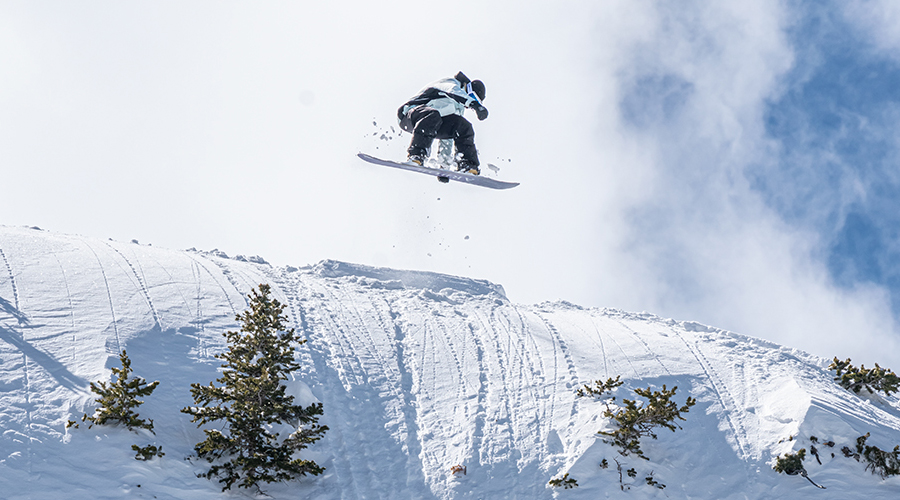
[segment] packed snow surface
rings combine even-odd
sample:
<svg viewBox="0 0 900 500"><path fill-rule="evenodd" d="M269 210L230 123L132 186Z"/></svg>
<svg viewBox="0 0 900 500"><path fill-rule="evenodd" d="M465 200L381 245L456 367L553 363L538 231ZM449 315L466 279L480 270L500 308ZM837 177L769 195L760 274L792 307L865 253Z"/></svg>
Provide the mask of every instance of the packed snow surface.
<svg viewBox="0 0 900 500"><path fill-rule="evenodd" d="M328 261L302 268L270 266L261 258L229 257L221 252L178 251L0 225L0 497L8 499L223 498L218 482L197 478L206 462L186 459L204 435L179 409L192 403L189 385L214 381L221 362L213 356L226 348L222 332L238 328L234 316L246 308L249 290L261 283L270 283L296 329L309 341L296 349L302 366L290 388L302 404L321 400L329 433L301 455L326 467L326 474L268 486L266 493L275 498L351 499L503 499L690 498L695 499L900 498L900 479L876 477L839 450L869 432L868 444L889 450L900 443L900 404L895 397L857 396L835 385L827 361L794 349L693 323L607 309L588 309L564 302L523 305L511 304L501 286L485 281L424 272L402 271ZM615 395L633 399L632 388L677 386L676 402L698 398L678 431L659 430L659 439L641 441L649 461L619 454L595 433L610 426L602 402L575 396L581 384L618 375L626 382ZM121 350L126 348L136 375L162 383L140 409L142 417L154 419L156 435L111 427L65 428L95 408L89 382L109 379ZM804 463L811 478L828 489L820 490L801 477L774 473L775 456L811 446L810 436L817 437L821 465L810 455ZM146 462L135 460L131 445L160 444L166 456ZM576 489L551 488L547 482L566 473L579 482ZM623 493L615 462L636 470L638 477L622 479L631 488ZM224 496L255 497L256 492L239 491ZM650 473L665 489L645 484Z"/></svg>

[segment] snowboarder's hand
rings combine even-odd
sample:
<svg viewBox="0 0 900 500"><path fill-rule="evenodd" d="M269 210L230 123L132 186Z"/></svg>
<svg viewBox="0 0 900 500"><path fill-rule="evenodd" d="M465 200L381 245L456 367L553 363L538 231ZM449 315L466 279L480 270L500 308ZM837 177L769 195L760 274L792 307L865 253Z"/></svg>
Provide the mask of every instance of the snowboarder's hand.
<svg viewBox="0 0 900 500"><path fill-rule="evenodd" d="M476 113L478 119L481 121L485 120L488 116L488 110L483 105L476 103L473 107Z"/></svg>

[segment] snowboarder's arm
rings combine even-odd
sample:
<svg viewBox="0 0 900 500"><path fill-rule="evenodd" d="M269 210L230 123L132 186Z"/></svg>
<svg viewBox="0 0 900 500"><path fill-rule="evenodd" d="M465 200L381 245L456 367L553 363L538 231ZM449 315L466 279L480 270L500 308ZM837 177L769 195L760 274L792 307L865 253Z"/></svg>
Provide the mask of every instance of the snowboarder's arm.
<svg viewBox="0 0 900 500"><path fill-rule="evenodd" d="M488 116L488 112L487 108L483 106L480 102L475 101L470 108L474 109L479 120L481 121L485 120Z"/></svg>
<svg viewBox="0 0 900 500"><path fill-rule="evenodd" d="M479 120L482 121L486 119L488 115L488 111L474 93L467 94L463 88L456 86L449 91L442 92L443 95L460 103L466 108L474 110Z"/></svg>
<svg viewBox="0 0 900 500"><path fill-rule="evenodd" d="M479 97L473 89L470 82L465 83L461 82L461 84L465 90L460 89L466 96L466 101L464 105L468 108L475 110L477 116L480 121L482 121L486 119L488 115L488 110L482 103Z"/></svg>

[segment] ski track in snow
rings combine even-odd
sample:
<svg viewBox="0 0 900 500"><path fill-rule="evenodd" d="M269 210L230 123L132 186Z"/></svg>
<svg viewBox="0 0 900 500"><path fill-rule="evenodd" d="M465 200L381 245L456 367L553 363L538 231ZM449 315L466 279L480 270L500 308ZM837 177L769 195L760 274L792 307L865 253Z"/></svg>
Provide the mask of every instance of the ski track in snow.
<svg viewBox="0 0 900 500"><path fill-rule="evenodd" d="M612 341L616 346L622 354L622 358L629 366L634 378L641 378L641 373L638 369L634 364L628 355L627 351L626 351L615 337L612 337Z"/></svg>
<svg viewBox="0 0 900 500"><path fill-rule="evenodd" d="M568 348L564 339L557 328L538 313L536 312L550 332L553 342L555 362L557 358L557 353L562 356L566 364L565 368L568 374L569 382L572 384L567 384L567 388L576 385L579 379L575 365L568 351ZM554 366L554 379L557 379L559 375L559 370L558 366Z"/></svg>
<svg viewBox="0 0 900 500"><path fill-rule="evenodd" d="M200 273L199 264L191 257L191 278L196 282L195 291L195 297L194 301L196 306L196 311L194 323L195 327L198 328L200 335L198 336L202 339L205 338L205 322L201 320L203 319L202 296L203 288L202 273ZM229 306L233 311L233 307L229 300Z"/></svg>
<svg viewBox="0 0 900 500"><path fill-rule="evenodd" d="M668 487L663 493L636 484L629 494L639 498L803 499L812 486L801 479L774 474L769 463L776 455L808 445L805 437L814 434L848 441L871 429L871 442L889 450L900 441L900 402L895 398L863 400L835 386L818 359L770 343L697 325L613 310L585 309L564 302L525 306L511 305L498 285L431 273L374 268L330 261L303 268L280 268L193 251L181 252L0 225L0 488L12 498L50 498L64 488L69 498L221 498L215 483L194 477L199 463L182 461L202 433L180 415L189 383L205 383L217 373L213 353L223 348L222 334L246 306L246 294L260 283L269 283L294 327L307 342L295 350L302 367L294 376L325 406L321 423L331 427L324 439L306 451L327 469L325 475L272 486L273 498L362 499L592 499L619 495L617 473L598 469L597 462L618 456L594 434L602 425L603 404L574 396L580 384L621 375L629 387L676 383L701 400L677 435L662 431L660 440L646 443L654 463L627 462L642 474L653 470ZM148 463L136 462L128 448L138 435L114 430L63 429L65 422L93 409L86 383L109 376L110 357L126 346L137 371L153 368L164 380L160 404L148 403L148 415L158 423L157 443L166 446L167 457ZM877 500L900 497L900 479L872 480L859 464L839 457L822 465L806 463L812 477L830 488L816 492L816 498L835 500L850 492ZM549 489L547 481L568 471L579 480L579 489ZM452 474L454 464L467 467L467 475Z"/></svg>
<svg viewBox="0 0 900 500"><path fill-rule="evenodd" d="M541 422L539 437L541 442L535 444L542 449L544 455L549 453L546 441L552 430L552 417L555 413L558 398L555 386L558 379L556 348L557 344L553 343L553 354L554 362L552 375L548 378L547 369L543 359L539 354L540 349L533 335L528 334L526 323L521 311L514 310L516 322L509 321L509 328L515 335L511 335L520 347L520 358L528 361L527 366L531 369L527 372L523 372L523 376L529 379L540 381L541 385L529 391L529 396L535 401L547 400L543 407L535 412L531 417ZM549 394L544 394L548 385L550 386ZM542 392L537 389L541 387L545 388Z"/></svg>
<svg viewBox="0 0 900 500"><path fill-rule="evenodd" d="M224 286L220 283L215 274L213 273L204 265L198 259L203 257L197 257L189 254L195 265L203 269L216 285L226 299L230 308L234 315L237 315L239 311L235 306ZM195 276L197 281L198 291L198 297L202 284L199 274Z"/></svg>
<svg viewBox="0 0 900 500"><path fill-rule="evenodd" d="M103 243L117 254L125 263L136 281L136 286L140 291L144 298L158 328L162 329L159 319L159 316L154 306L144 279L141 275L143 271L139 274L133 263L118 249L107 241Z"/></svg>
<svg viewBox="0 0 900 500"><path fill-rule="evenodd" d="M723 415L730 429L731 433L729 437L733 440L739 449L740 457L744 459L750 458L750 453L746 450L746 446L742 439L745 434L743 426L733 416L737 411L737 405L735 399L728 390L726 385L722 382L715 370L703 354L699 346L696 342L692 345L681 333L676 331L676 335L681 339L688 350L696 360L704 372L705 376L716 395L717 399L723 410Z"/></svg>
<svg viewBox="0 0 900 500"><path fill-rule="evenodd" d="M587 332L582 330L586 338L590 339L591 342L596 344L600 348L601 358L603 361L603 378L611 378L612 376L608 364L608 357L605 345L603 341L603 336L596 322L592 321L593 330L595 335L592 335Z"/></svg>
<svg viewBox="0 0 900 500"><path fill-rule="evenodd" d="M151 259L156 267L165 273L169 282L157 286L164 286L167 284L175 284L180 283L172 274L169 270L156 259ZM197 328L202 330L202 301L198 292L195 306L197 311L192 315L196 318L193 323L197 325ZM191 302L185 295L181 288L176 286L177 293L185 307L186 311L191 311L192 307ZM154 317L162 330L165 328L160 324L158 315L154 311ZM192 261L192 278L198 275L193 272L195 263ZM198 281L196 289L201 290L200 284ZM149 286L147 292L149 296ZM142 272L143 275L143 267Z"/></svg>
<svg viewBox="0 0 900 500"><path fill-rule="evenodd" d="M0 250L0 257L3 261L6 269L13 298L13 308L17 315L17 319L25 317L20 315L20 310L18 292L16 285L16 280L9 262L1 247Z"/></svg>
<svg viewBox="0 0 900 500"><path fill-rule="evenodd" d="M34 422L32 408L32 377L29 371L29 360L24 348L21 353L21 367L23 384L22 397L24 403L20 405L24 413L25 426L20 430L12 430L3 432L4 438L13 435L13 439L20 438L24 441L25 447L26 467L30 474L33 470L33 459L32 442L35 438L30 431L34 428ZM11 315L16 319L18 326L27 326L28 322L27 316L21 311L18 289L14 272L8 258L0 247L0 255L5 265L13 298L11 311L5 300L3 311ZM20 342L23 346L28 344L24 331L18 332L12 329L8 330L0 330L4 335L4 340L13 344ZM0 328L4 327L0 323Z"/></svg>
<svg viewBox="0 0 900 500"><path fill-rule="evenodd" d="M620 321L617 322L622 326L623 330L624 329L636 338L640 344L644 347L649 355L656 361L667 375L671 376L672 374L665 365L659 357L641 337L638 332L630 328L625 324Z"/></svg>
<svg viewBox="0 0 900 500"><path fill-rule="evenodd" d="M72 356L71 361L76 360L77 346L77 341L78 339L76 331L75 312L75 307L73 302L68 278L66 276L65 269L59 259L58 255L54 254L53 256L58 266L63 279L63 283L65 287L67 305L70 312L70 317L71 321L70 325L72 330Z"/></svg>
<svg viewBox="0 0 900 500"><path fill-rule="evenodd" d="M364 496L364 491L382 492L386 495L392 488L382 483L383 479L373 470L361 470L355 462L345 459L355 453L362 453L368 456L377 457L378 453L364 437L367 422L358 422L360 415L365 419L374 410L359 389L366 386L367 374L364 367L368 359L378 356L369 348L357 353L361 360L360 364L345 365L336 372L337 379L320 379L328 372L327 359L320 359L316 364L316 373L328 396L343 389L350 394L356 393L358 397L351 399L351 414L342 412L348 405L326 396L323 402L336 410L328 417L328 422L341 422L345 425L330 425L336 432L327 438L331 442L336 442L338 447L331 473L335 475L340 483L353 485L351 491L356 497ZM289 301L300 294L307 297L307 308L304 312L307 331L314 349L323 344L337 344L341 358L354 351L353 331L366 329L366 325L360 325L360 314L353 315L342 306L336 311L327 306L332 303L340 304L334 300L335 292L326 284L298 294L285 291ZM323 298L314 305L308 303L310 299L315 300L317 296ZM303 287L298 281L291 286ZM353 308L358 310L358 304L352 303ZM325 350L318 353L328 355ZM319 335L326 335L320 340Z"/></svg>
<svg viewBox="0 0 900 500"><path fill-rule="evenodd" d="M209 259L216 267L218 267L221 273L236 291L241 292L241 288L234 276L230 267L221 262L217 259ZM248 304L248 300L244 297L244 303L240 309L244 309ZM250 285L245 287L245 290L249 291L255 285ZM226 293L223 286L223 292Z"/></svg>
<svg viewBox="0 0 900 500"><path fill-rule="evenodd" d="M122 345L118 328L118 323L113 302L112 292L110 290L110 286L106 271L99 256L92 246L84 239L82 237L81 242L92 254L96 260L101 273L106 292L109 305L110 313L112 319L111 322L115 335L116 350L113 352L107 349L107 353L116 355L122 351Z"/></svg>

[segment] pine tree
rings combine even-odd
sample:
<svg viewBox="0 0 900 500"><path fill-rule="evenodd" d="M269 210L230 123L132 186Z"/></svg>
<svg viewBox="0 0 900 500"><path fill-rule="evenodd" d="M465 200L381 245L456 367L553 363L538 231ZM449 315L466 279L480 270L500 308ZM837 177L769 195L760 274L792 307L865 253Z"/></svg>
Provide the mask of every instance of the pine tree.
<svg viewBox="0 0 900 500"><path fill-rule="evenodd" d="M806 455L806 450L802 448L796 453L788 453L783 457L777 457L776 462L773 468L776 472L783 473L790 475L799 475L807 480L816 487L822 489L827 488L818 484L810 478L807 471L803 466L803 461Z"/></svg>
<svg viewBox="0 0 900 500"><path fill-rule="evenodd" d="M250 309L236 317L242 325L240 331L225 333L230 350L216 357L224 360L222 377L216 380L221 386L192 384L191 392L197 406L183 408L182 412L190 414L198 426L218 422L222 429L205 429L206 439L195 446L196 455L215 464L200 477L217 477L227 491L237 482L239 487L260 489L260 483L288 480L300 475L321 473L325 470L313 461L294 458L294 454L320 439L328 427L316 424L323 411L321 402L304 408L293 404L294 397L286 394L284 382L300 365L294 361L292 343L303 344L293 328L286 330L282 304L269 296L271 291L268 285L262 284L250 294ZM285 423L299 426L298 430L279 442L280 436L270 430L271 425Z"/></svg>
<svg viewBox="0 0 900 500"><path fill-rule="evenodd" d="M863 436L858 437L856 447L858 455L867 462L866 469L871 471L874 474L878 474L884 479L891 476L900 475L900 445L894 447L894 449L890 452L882 450L876 446L871 446L866 443L867 439L871 436L869 432Z"/></svg>
<svg viewBox="0 0 900 500"><path fill-rule="evenodd" d="M866 369L863 364L858 368L852 365L849 358L841 362L836 356L828 369L836 371L837 376L833 379L846 389L858 394L864 387L868 392L873 394L877 391L883 392L888 396L898 391L900 384L900 379L893 371L881 367L876 363L874 369Z"/></svg>
<svg viewBox="0 0 900 500"><path fill-rule="evenodd" d="M676 394L677 386L668 391L665 384L661 391L652 391L650 387L643 389L633 389L636 394L645 398L647 403L642 403L635 400L623 399L624 406L615 411L609 408L604 412L604 416L612 419L617 427L612 431L598 431L599 434L612 438L610 442L619 447L622 455L634 454L643 459L650 460L644 455L640 445L640 437L658 438L654 430L658 427L666 428L674 432L679 426L675 423L676 419L684 421L683 413L688 413L689 409L696 404L696 399L688 397L684 405L680 407L670 399Z"/></svg>
<svg viewBox="0 0 900 500"><path fill-rule="evenodd" d="M795 475L806 472L802 462L806 456L806 450L802 447L797 453L788 453L783 457L777 457L776 462L773 468L776 472L783 473L790 475Z"/></svg>
<svg viewBox="0 0 900 500"><path fill-rule="evenodd" d="M610 377L606 381L598 380L594 382L594 388L584 383L582 388L576 389L576 395L579 397L591 397L598 398L609 392L611 392L620 386L622 386L624 382L620 380L620 376L618 376L614 379ZM611 400L615 400L614 396Z"/></svg>
<svg viewBox="0 0 900 500"><path fill-rule="evenodd" d="M548 484L553 487L557 487L562 486L566 489L578 487L577 480L573 478L569 478L569 473L565 473L562 477L558 478L551 479Z"/></svg>
<svg viewBox="0 0 900 500"><path fill-rule="evenodd" d="M640 443L642 436L657 439L655 428L662 427L673 431L680 428L675 419L684 421L683 413L688 413L690 408L696 404L696 399L688 397L684 405L680 407L671 399L677 391L677 386L668 391L664 384L661 391L652 391L650 387L643 389L633 389L634 393L646 399L646 402L635 400L623 399L624 406L619 405L611 394L624 383L618 375L615 379L609 378L605 381L599 380L595 381L593 387L586 384L575 392L578 397L590 397L597 399L609 395L604 402L606 409L602 415L610 420L615 429L608 431L603 430L596 432L611 439L605 441L619 448L619 455L625 456L633 454L645 460L650 460L643 452ZM621 491L631 489L631 484L625 484L623 474L623 464L616 460ZM659 489L663 489L667 486L654 479L654 471L644 478L646 483ZM628 477L634 479L638 473L634 467L625 471ZM600 464L600 468L605 469L609 467L609 461L604 458Z"/></svg>
<svg viewBox="0 0 900 500"><path fill-rule="evenodd" d="M143 428L153 432L153 420L145 421L134 410L145 402L136 398L148 396L153 392L160 382L158 381L147 384L145 379L136 376L131 378L131 362L124 349L120 355L121 368L112 367L112 372L117 377L114 383L108 384L102 381L90 384L91 391L99 395L95 401L101 405L92 416L86 416L81 420L88 420L97 425L111 425L120 424L124 425L130 430L137 428Z"/></svg>

